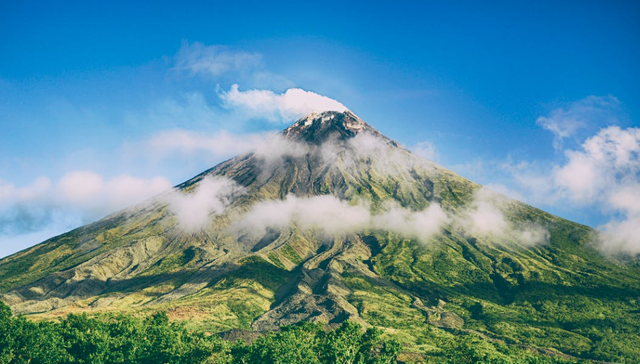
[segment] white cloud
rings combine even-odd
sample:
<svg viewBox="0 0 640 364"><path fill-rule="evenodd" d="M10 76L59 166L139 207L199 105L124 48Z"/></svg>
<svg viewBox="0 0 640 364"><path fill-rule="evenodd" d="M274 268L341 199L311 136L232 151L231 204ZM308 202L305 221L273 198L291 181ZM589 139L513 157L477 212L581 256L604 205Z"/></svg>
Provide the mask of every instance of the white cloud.
<svg viewBox="0 0 640 364"><path fill-rule="evenodd" d="M542 227L533 223L525 224L511 222L503 212L507 203L502 196L483 188L478 193L473 203L469 207L454 215L449 215L436 203L432 203L421 211L414 211L401 207L396 201L388 200L376 211L372 211L368 203L360 201L356 203L343 200L331 195L316 196L305 198L289 195L283 200L262 201L254 204L246 214L233 224L231 229L233 233L249 233L255 238L261 237L270 229L283 230L293 224L304 230L316 230L328 236L332 236L363 232L365 230L378 230L389 231L404 237L415 239L425 243L429 242L432 236L441 232L443 227L450 224L467 236L482 238L497 244L521 245L525 247L548 243L549 232Z"/></svg>
<svg viewBox="0 0 640 364"><path fill-rule="evenodd" d="M501 173L506 174L506 178L510 178L511 182L515 182L515 186L507 190L512 191L504 194L511 196L520 196L519 200L530 203L551 206L556 205L563 199L562 194L553 179L553 171L556 166L554 163L537 161L533 162L523 161L516 163L510 160L503 163L498 163L497 166L493 166L496 170L485 172L495 177Z"/></svg>
<svg viewBox="0 0 640 364"><path fill-rule="evenodd" d="M379 229L392 231L400 235L421 240L425 242L434 234L438 233L442 227L449 219L437 203L430 204L425 210L416 212L401 207L394 202L388 201L380 213L372 213L368 204L364 202L355 204L330 195L316 196L305 198L289 195L283 200L264 201L256 203L233 227L234 231L240 231L250 233L256 237L262 236L269 229L284 229L293 224L302 229L308 230L313 229L330 236L361 232L368 229Z"/></svg>
<svg viewBox="0 0 640 364"><path fill-rule="evenodd" d="M203 229L212 221L211 217L222 213L231 202L237 197L244 194L244 189L233 181L227 178L215 177L206 177L198 183L194 190L186 193L184 191L174 190L162 197L167 204L171 212L175 215L179 227L185 231L194 232Z"/></svg>
<svg viewBox="0 0 640 364"><path fill-rule="evenodd" d="M73 171L64 175L55 184L47 177L39 177L31 184L24 187L17 187L9 183L0 183L0 203L5 209L17 206L46 206L54 208L70 208L85 212L92 218L141 201L168 189L171 187L171 183L164 177L157 177L149 179L143 179L126 175L118 176L108 179L94 172L88 171Z"/></svg>
<svg viewBox="0 0 640 364"><path fill-rule="evenodd" d="M599 239L602 248L605 252L614 253L624 252L635 255L636 254L640 254L640 214L633 214L624 216L624 219L618 220L613 220L600 227L599 228L601 232Z"/></svg>
<svg viewBox="0 0 640 364"><path fill-rule="evenodd" d="M322 147L328 150L323 151L323 155L327 156L326 162L330 163L331 159L339 154L343 155L343 158L346 168L355 168L357 171L359 163L370 163L374 165L376 171L387 176L392 176L399 173L403 173L418 166L424 169L431 170L434 166L429 162L421 158L417 158L403 149L390 145L389 142L374 134L366 132L362 132L349 139L345 147L338 147L330 143L326 143Z"/></svg>
<svg viewBox="0 0 640 364"><path fill-rule="evenodd" d="M558 163L544 162L497 163L490 166L497 170L485 172L495 174L505 172L509 175L514 186L508 190L518 189L522 192L508 193L525 197L527 201L557 208L592 209L604 219L611 220L598 228L602 233L600 237L601 246L604 251L611 253L617 252L640 253L640 128L622 128L618 126L608 126L599 130L596 134L586 139L578 148L564 151L565 160Z"/></svg>
<svg viewBox="0 0 640 364"><path fill-rule="evenodd" d="M567 163L556 168L553 175L555 183L569 200L579 205L598 205L602 210L621 215L599 228L603 231L601 238L603 249L610 251L617 250L640 254L640 183L640 128L629 128L623 129L617 126L612 126L600 130L596 135L586 140L582 145L580 150L566 151Z"/></svg>
<svg viewBox="0 0 640 364"><path fill-rule="evenodd" d="M224 108L235 111L233 117L248 118L259 118L275 122L290 122L313 112L332 111L344 111L348 109L339 102L331 98L298 88L292 88L293 83L284 77L267 71L261 53L233 50L228 47L217 45L207 46L199 42L191 43L184 41L174 58L174 70L187 73L192 76L205 76L216 80L218 88L232 85L228 91L220 91L218 95ZM161 114L166 114L165 110L182 117L192 115L195 111L208 117L217 111L206 104L200 94L189 95L188 105L181 105L169 100L165 105L161 105ZM250 90L240 91L238 84L248 86ZM271 90L288 88L285 92L279 94Z"/></svg>
<svg viewBox="0 0 640 364"><path fill-rule="evenodd" d="M252 208L239 223L236 228L245 229L258 235L263 234L268 228L283 229L293 223L304 229L318 229L329 235L342 234L362 230L368 226L370 217L368 207L361 205L351 205L347 202L329 195L306 198L300 198L290 195L284 200L265 201L255 204Z"/></svg>
<svg viewBox="0 0 640 364"><path fill-rule="evenodd" d="M256 89L244 91L239 91L239 86L236 84L231 86L229 91L220 93L220 97L223 101L225 107L238 110L250 117L262 118L274 122L290 122L313 112L332 111L337 111L342 112L348 109L339 102L331 98L297 88L291 88L280 94L278 94L270 90L260 90Z"/></svg>
<svg viewBox="0 0 640 364"><path fill-rule="evenodd" d="M142 201L169 189L172 185L165 177L146 179L123 175L107 179L96 173L88 171L74 171L66 174L55 183L46 177L37 178L32 184L22 187L17 187L10 183L0 181L0 233L2 241L12 241L13 237L22 242L31 234L41 231L56 231L61 232L77 225L94 220L114 211ZM15 251L14 247L7 247L6 251ZM32 245L40 241L31 241Z"/></svg>
<svg viewBox="0 0 640 364"><path fill-rule="evenodd" d="M400 235L415 238L424 242L427 242L431 236L440 232L443 226L451 220L442 209L440 205L436 203L431 203L426 209L416 212L403 208L394 202L387 202L383 213L371 216L371 228L388 230L396 233Z"/></svg>
<svg viewBox="0 0 640 364"><path fill-rule="evenodd" d="M428 160L436 162L439 160L439 153L435 145L431 142L427 141L423 141L416 144L409 149L410 151L419 156Z"/></svg>
<svg viewBox="0 0 640 364"><path fill-rule="evenodd" d="M637 188L640 170L640 128L623 128L612 126L600 130L596 135L586 140L579 150L570 150L565 153L567 157L567 163L556 168L553 175L555 184L560 187L569 199L580 204L588 204L602 200L618 210L620 206L611 198L617 191Z"/></svg>
<svg viewBox="0 0 640 364"><path fill-rule="evenodd" d="M472 233L482 235L502 235L507 228L507 223L502 213L498 208L495 203L490 200L491 196L486 189L482 189L476 196L476 198L471 208L466 212L470 223L464 223L465 227L469 228Z"/></svg>
<svg viewBox="0 0 640 364"><path fill-rule="evenodd" d="M510 222L503 211L507 208L508 201L502 196L487 188L482 188L476 192L472 203L455 217L456 223L459 229L465 234L470 236L486 238L496 243L507 244L516 244L524 246L538 245L547 243L549 238L549 232L542 227L533 223L524 224L522 223L515 224Z"/></svg>
<svg viewBox="0 0 640 364"><path fill-rule="evenodd" d="M539 125L553 133L554 137L553 146L558 150L562 148L562 144L564 139L574 136L577 131L595 122L602 122L604 118L609 123L613 122L611 111L619 105L619 101L613 96L589 96L581 100L569 104L568 106L555 109L549 115L539 117L536 122Z"/></svg>
<svg viewBox="0 0 640 364"><path fill-rule="evenodd" d="M284 137L280 134L276 134L268 137L260 143L256 143L252 151L256 154L256 156L264 162L264 168L269 170L276 167L286 157L301 157L307 153L311 152L309 145L290 140Z"/></svg>

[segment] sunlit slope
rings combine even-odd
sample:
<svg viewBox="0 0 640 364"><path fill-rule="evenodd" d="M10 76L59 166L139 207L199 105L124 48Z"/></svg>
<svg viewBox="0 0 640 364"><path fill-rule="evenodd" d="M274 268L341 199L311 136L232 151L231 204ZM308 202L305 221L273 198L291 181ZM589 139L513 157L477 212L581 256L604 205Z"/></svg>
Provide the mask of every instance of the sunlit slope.
<svg viewBox="0 0 640 364"><path fill-rule="evenodd" d="M16 312L45 318L81 310L96 313L166 309L172 318L190 320L193 324L216 332L236 328L267 330L303 320L339 322L349 319L385 328L419 350L428 350L462 332L481 332L486 338L543 351L556 350L572 356L609 360L640 357L635 348L640 348L640 275L636 266L608 261L592 245L593 230L501 196L493 196L510 229L505 233L466 228L461 217L474 210L482 223L482 209L476 209L481 186L411 154L350 113L330 112L303 118L282 133L269 148L233 158L176 187L183 193L194 193L208 177L231 179L245 190L229 200L223 212L212 214L202 228L185 231L164 195L0 260L0 297ZM374 213L388 211L390 201L395 201L398 210L419 212L437 204L449 217L432 235L416 236L397 230L397 226L372 224L330 235L320 222L310 228L303 223L316 217L307 215L280 228L269 227L258 234L250 228L259 221L249 221L246 230L236 226L258 203L295 197L302 200L328 195L354 206L364 206ZM543 241L529 242L524 234L534 226L545 233Z"/></svg>

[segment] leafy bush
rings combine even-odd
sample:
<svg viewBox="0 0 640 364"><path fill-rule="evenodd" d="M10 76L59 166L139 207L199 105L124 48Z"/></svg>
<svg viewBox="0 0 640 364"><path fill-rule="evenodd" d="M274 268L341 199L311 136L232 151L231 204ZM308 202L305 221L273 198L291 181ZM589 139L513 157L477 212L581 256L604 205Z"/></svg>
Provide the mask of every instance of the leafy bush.
<svg viewBox="0 0 640 364"><path fill-rule="evenodd" d="M144 364L203 363L211 364L236 363L335 363L372 364L395 363L401 348L399 342L382 340L380 330L370 328L365 331L356 323L349 321L326 333L320 324L303 323L298 325L283 327L281 331L264 335L249 345L240 341L232 344L214 335L188 331L182 322L169 322L166 313L160 312L144 319L126 315L101 319L72 314L57 322L31 322L22 317L13 317L8 306L0 302L0 364L85 364L109 364L140 363Z"/></svg>

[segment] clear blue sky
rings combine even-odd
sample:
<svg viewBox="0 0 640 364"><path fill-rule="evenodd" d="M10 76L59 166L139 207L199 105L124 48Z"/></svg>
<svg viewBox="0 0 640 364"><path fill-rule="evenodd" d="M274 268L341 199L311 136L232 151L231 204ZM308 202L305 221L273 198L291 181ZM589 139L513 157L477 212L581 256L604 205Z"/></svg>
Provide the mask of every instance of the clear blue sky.
<svg viewBox="0 0 640 364"><path fill-rule="evenodd" d="M608 197L599 195L580 200L568 191L562 198L522 181L523 176L533 179L551 174L569 163L566 151L581 150L583 141L614 124L626 131L634 130L640 119L640 1L568 1L332 2L187 2L0 1L0 244L11 246L0 253L14 251L31 241L101 216L101 208L33 195L44 177L52 194L70 172L91 171L105 182L125 174L145 181L160 176L175 184L221 160L223 156L182 160L177 157L150 162L130 151L159 132L178 129L205 134L223 129L238 134L283 128L287 125L237 115L224 107L219 96L236 83L241 90L260 89L281 93L294 86L336 99L388 136L407 146L430 145L432 158L463 175L565 217L598 227L614 218L627 218L631 212L606 203ZM218 52L255 57L255 64L206 75L178 69L179 51L193 50L194 44ZM541 118L546 118L565 131L554 134ZM630 178L638 180L635 165L630 166Z"/></svg>

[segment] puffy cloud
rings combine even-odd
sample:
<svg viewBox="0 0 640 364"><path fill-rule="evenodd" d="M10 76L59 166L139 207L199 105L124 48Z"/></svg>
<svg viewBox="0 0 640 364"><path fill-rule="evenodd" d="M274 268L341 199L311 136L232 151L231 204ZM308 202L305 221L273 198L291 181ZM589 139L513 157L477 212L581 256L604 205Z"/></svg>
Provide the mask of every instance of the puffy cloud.
<svg viewBox="0 0 640 364"><path fill-rule="evenodd" d="M567 163L556 168L554 175L555 183L574 201L582 203L588 203L598 200L610 200L612 192L638 184L640 169L640 128L623 129L617 126L612 126L600 130L596 135L586 140L582 145L580 150L570 150L566 152Z"/></svg>
<svg viewBox="0 0 640 364"><path fill-rule="evenodd" d="M562 194L554 181L553 172L557 165L549 162L534 161L536 162L521 161L516 163L510 160L502 163L492 164L484 164L488 167L484 174L491 175L495 180L502 174L507 181L512 182L509 186L499 187L495 190L522 201L535 204L550 206L558 205L561 200L563 200ZM495 184L487 184L486 186L490 187L495 186Z"/></svg>
<svg viewBox="0 0 640 364"><path fill-rule="evenodd" d="M174 190L162 197L162 200L166 202L171 212L175 215L179 227L184 230L190 232L194 232L202 229L208 225L211 221L211 217L222 213L233 200L244 193L244 189L233 181L227 178L213 177L206 177L199 182L193 191L187 192L178 190Z"/></svg>
<svg viewBox="0 0 640 364"><path fill-rule="evenodd" d="M41 232L46 231L49 237L103 216L114 211L142 201L169 189L172 185L165 177L146 179L123 175L107 179L96 173L88 171L75 171L66 174L55 182L45 177L38 178L28 186L20 187L0 180L0 241L11 245L0 248L0 252L9 253L41 241L28 239L39 239L43 236Z"/></svg>
<svg viewBox="0 0 640 364"><path fill-rule="evenodd" d="M624 251L636 254L640 252L640 128L629 128L623 129L617 126L612 126L600 130L596 135L586 140L582 145L580 150L566 151L567 163L556 168L553 176L555 184L568 199L580 205L598 205L604 210L621 216L600 227L602 231L601 240L602 246L607 252Z"/></svg>
<svg viewBox="0 0 640 364"><path fill-rule="evenodd" d="M577 131L596 121L601 122L605 119L612 119L611 111L619 106L619 102L614 96L589 96L581 100L569 104L568 106L555 109L549 115L539 117L536 122L539 125L553 133L554 137L553 146L558 150L562 148L562 143L564 139L574 136ZM608 123L613 120L607 120Z"/></svg>
<svg viewBox="0 0 640 364"><path fill-rule="evenodd" d="M465 234L497 237L500 242L515 241L525 245L545 243L548 233L543 229L532 225L518 231L505 217L497 200L493 201L495 195L484 192L478 195L474 203L462 216L450 217L435 203L423 211L411 211L390 202L386 203L381 211L372 213L364 203L354 205L332 196L320 196L306 199L290 196L284 200L258 202L235 227L260 235L271 229L281 229L293 223L304 229L318 229L329 235L375 228L389 230L404 236L426 241L443 226L453 221L462 222L464 217ZM205 150L215 154L220 151L216 145L218 139L230 139L236 150L249 149L265 162L264 170L277 167L284 157L300 157L307 153L319 153L325 164L332 165L336 157L340 154L348 169L350 165L356 166L359 160L365 159L375 164L376 171L392 175L400 170L413 168L419 165L427 168L432 165L400 149L390 146L388 141L369 133L361 133L344 144L334 141L329 141L317 147L291 141L278 134L247 136L235 136L230 134L206 136L195 134L179 132L175 134L160 135L152 144L158 147L190 153L196 150ZM200 221L194 224L198 229L207 223L208 216L220 212L218 199L234 189L229 189L221 195L213 193L215 210L198 209L200 218L185 217L185 225L188 220ZM201 199L195 193L192 202L185 201L181 209L188 210L187 206Z"/></svg>
<svg viewBox="0 0 640 364"><path fill-rule="evenodd" d="M318 229L329 235L340 234L358 231L368 227L370 220L369 208L362 205L350 205L348 202L329 195L299 198L289 194L286 199L260 202L256 203L237 226L237 228L246 229L259 235L264 233L270 228L283 229L293 223L304 229Z"/></svg>
<svg viewBox="0 0 640 364"><path fill-rule="evenodd" d="M400 207L397 203L387 202L383 213L371 216L371 228L383 229L391 231L403 236L411 237L426 242L433 235L439 233L444 225L451 220L442 209L440 205L436 203L430 204L426 209L416 212Z"/></svg>
<svg viewBox="0 0 640 364"><path fill-rule="evenodd" d="M277 200L257 202L243 217L232 226L233 233L248 233L257 238L265 234L271 229L282 230L293 224L304 230L317 230L328 236L334 236L361 232L365 230L386 230L404 237L416 239L423 242L429 242L432 236L441 232L444 226L451 224L465 235L483 238L499 244L511 244L523 246L532 246L548 242L549 234L547 230L535 224L517 225L509 221L502 211L505 207L504 197L498 195L494 192L483 189L478 193L474 202L466 209L455 215L449 215L436 203L432 203L421 211L414 211L401 207L394 201L386 201L378 211L372 211L369 205L363 202L355 203L343 200L331 195L302 198L290 195L283 200Z"/></svg>
<svg viewBox="0 0 640 364"><path fill-rule="evenodd" d="M225 107L238 110L245 113L250 117L257 117L276 122L290 122L313 112L332 111L337 111L342 112L348 109L339 102L331 98L297 88L291 88L280 94L278 94L270 90L260 90L256 89L245 91L240 91L239 86L236 84L231 86L229 91L220 93L220 97L223 101Z"/></svg>
<svg viewBox="0 0 640 364"><path fill-rule="evenodd" d="M232 228L236 231L246 232L258 237L264 234L270 229L284 229L293 224L302 229L309 230L313 229L320 231L326 235L331 236L360 232L369 229L379 229L392 231L400 235L421 240L426 242L434 234L438 233L442 227L450 220L437 203L430 204L425 210L416 212L401 207L395 203L390 201L386 203L381 212L373 213L368 204L361 202L356 204L330 195L317 196L306 198L300 198L289 194L284 200L261 201L255 204Z"/></svg>
<svg viewBox="0 0 640 364"><path fill-rule="evenodd" d="M554 148L561 149L563 139L573 137L583 141L572 149L565 148L563 161L557 161L485 162L481 167L482 175L501 176L508 186L503 188L513 196L525 197L528 202L544 206L588 219L609 221L597 227L600 232L598 239L603 251L609 253L621 253L640 254L640 171L640 128L635 127L623 128L615 125L620 117L620 102L613 96L600 97L590 96L538 118L538 125L555 133ZM587 137L577 132L597 125L606 125Z"/></svg>
<svg viewBox="0 0 640 364"><path fill-rule="evenodd" d="M263 143L257 143L252 151L256 154L255 155L263 161L265 165L263 166L265 170L269 170L278 166L282 162L284 157L300 157L312 151L311 150L308 145L294 141L288 139L279 134L266 138Z"/></svg>
<svg viewBox="0 0 640 364"><path fill-rule="evenodd" d="M525 197L530 202L557 208L566 208L593 209L594 213L609 221L597 227L601 232L599 239L602 249L608 253L626 252L633 254L640 254L640 200L640 128L622 128L618 126L608 126L599 130L596 134L586 139L578 148L566 150L564 154L565 158L560 162L529 162L484 164L485 174L493 174L506 173L512 184L506 191L511 195Z"/></svg>
<svg viewBox="0 0 640 364"><path fill-rule="evenodd" d="M74 171L66 174L54 183L49 178L43 177L38 178L30 185L23 187L17 187L12 184L0 182L0 202L3 211L22 208L72 209L80 212L89 219L96 217L141 201L171 188L171 184L165 177L157 177L149 179L143 179L126 175L117 176L106 180L102 175L89 171Z"/></svg>
<svg viewBox="0 0 640 364"><path fill-rule="evenodd" d="M635 213L627 215L622 219L618 220L613 220L599 227L600 231L599 241L603 250L609 253L616 253L625 252L633 255L640 254L640 239L639 235L640 219L640 214Z"/></svg>

